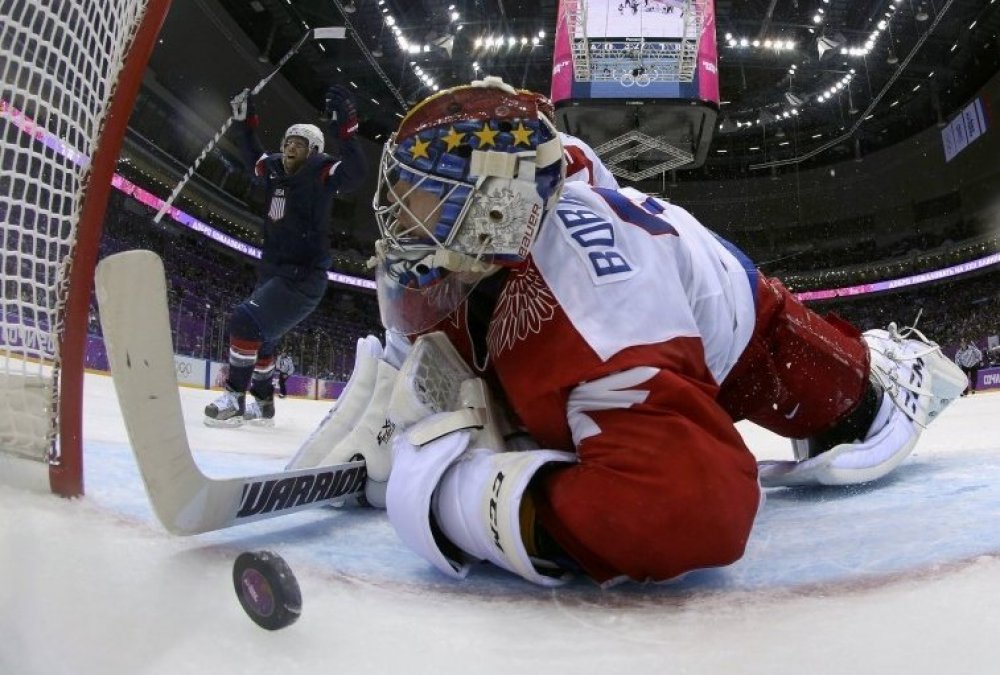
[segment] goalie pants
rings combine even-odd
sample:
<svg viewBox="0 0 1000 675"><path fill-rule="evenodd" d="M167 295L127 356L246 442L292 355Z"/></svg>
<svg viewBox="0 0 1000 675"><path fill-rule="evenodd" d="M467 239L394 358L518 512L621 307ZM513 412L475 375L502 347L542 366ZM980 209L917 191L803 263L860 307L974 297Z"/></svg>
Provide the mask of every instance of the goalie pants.
<svg viewBox="0 0 1000 675"><path fill-rule="evenodd" d="M633 430L636 443L625 452L587 453L575 467L553 469L543 476L535 493L540 524L597 582L608 582L622 577L663 581L695 569L726 565L742 557L761 500L754 459L735 430L727 427L727 413L732 422L747 419L783 436L804 438L830 428L854 411L868 385L869 355L859 331L835 317L823 318L800 303L776 280L761 277L758 282L755 329L745 350L716 395L716 410L702 410L705 426L689 425L687 437L674 437L667 448L662 442L642 442L642 432Z"/></svg>
<svg viewBox="0 0 1000 675"><path fill-rule="evenodd" d="M846 417L860 402L868 384L869 353L860 333L854 326L833 315L822 317L805 307L778 280L761 277L757 288L757 312L755 328L748 345L721 387L717 400L735 421L748 420L781 436L800 439L810 437L827 430Z"/></svg>

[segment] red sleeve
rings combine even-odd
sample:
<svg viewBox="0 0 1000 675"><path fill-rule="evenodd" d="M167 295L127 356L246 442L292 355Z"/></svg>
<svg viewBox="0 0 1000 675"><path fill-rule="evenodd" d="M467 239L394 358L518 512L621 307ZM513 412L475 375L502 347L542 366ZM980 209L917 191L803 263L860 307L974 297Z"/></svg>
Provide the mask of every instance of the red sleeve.
<svg viewBox="0 0 1000 675"><path fill-rule="evenodd" d="M715 402L716 387L704 375L681 368L637 368L622 374L651 372L649 379L623 390L612 389L602 397L600 383L589 383L585 400L581 403L579 386L569 402L571 425L574 407L592 421L595 432L576 445L580 463L545 474L535 491L540 521L547 531L590 576L600 582L624 576L637 580L667 580L694 569L730 564L742 556L759 505L760 495L755 461L727 413ZM698 340L671 340L672 347L682 352L700 349ZM681 352L677 363L698 363Z"/></svg>
<svg viewBox="0 0 1000 675"><path fill-rule="evenodd" d="M567 163L566 176L568 178L586 170L586 182L592 185L594 180L593 167L592 163L581 148L571 145L565 145L564 150L566 155Z"/></svg>
<svg viewBox="0 0 1000 675"><path fill-rule="evenodd" d="M267 172L266 165L265 163L268 156L266 153L258 158L255 163L254 167L254 171L256 176L261 177L265 176Z"/></svg>

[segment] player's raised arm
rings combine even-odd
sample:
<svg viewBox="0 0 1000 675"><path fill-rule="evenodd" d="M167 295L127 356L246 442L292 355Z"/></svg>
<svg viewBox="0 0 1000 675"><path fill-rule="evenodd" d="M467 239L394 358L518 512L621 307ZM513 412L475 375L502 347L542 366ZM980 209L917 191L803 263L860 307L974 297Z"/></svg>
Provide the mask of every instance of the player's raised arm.
<svg viewBox="0 0 1000 675"><path fill-rule="evenodd" d="M239 136L239 144L249 167L255 167L256 163L261 159L265 152L256 132L259 125L259 117L256 111L252 95L248 89L244 90L230 101L233 114L233 119L237 124L237 129Z"/></svg>
<svg viewBox="0 0 1000 675"><path fill-rule="evenodd" d="M356 137L359 127L358 115L353 97L348 89L340 85L333 85L326 91L324 107L325 113L329 120L329 132L337 141L338 152L326 178L326 185L338 194L346 194L356 191L363 184L367 169L367 163L359 141Z"/></svg>

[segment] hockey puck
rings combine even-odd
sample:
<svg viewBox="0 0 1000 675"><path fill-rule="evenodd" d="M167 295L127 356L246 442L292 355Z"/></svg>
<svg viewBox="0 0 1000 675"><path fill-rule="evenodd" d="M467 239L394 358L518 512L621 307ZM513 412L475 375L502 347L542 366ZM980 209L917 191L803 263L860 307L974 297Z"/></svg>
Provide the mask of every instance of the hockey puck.
<svg viewBox="0 0 1000 675"><path fill-rule="evenodd" d="M296 578L285 561L277 554L267 551L243 552L236 558L233 569L233 579L235 591L242 607L254 622L268 630L276 630L289 626L297 620L301 613L301 594Z"/></svg>

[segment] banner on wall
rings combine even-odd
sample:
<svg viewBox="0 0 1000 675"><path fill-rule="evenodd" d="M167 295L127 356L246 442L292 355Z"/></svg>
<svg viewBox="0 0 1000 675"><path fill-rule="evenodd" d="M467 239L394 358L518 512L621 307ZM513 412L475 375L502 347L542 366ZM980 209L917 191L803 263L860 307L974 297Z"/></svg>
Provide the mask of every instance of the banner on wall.
<svg viewBox="0 0 1000 675"><path fill-rule="evenodd" d="M994 367L992 368L980 369L977 374L977 391L981 391L986 390L1000 388L1000 367Z"/></svg>
<svg viewBox="0 0 1000 675"><path fill-rule="evenodd" d="M981 96L967 106L950 122L941 130L943 147L946 162L950 161L962 151L986 132L988 127L988 117Z"/></svg>
<svg viewBox="0 0 1000 675"><path fill-rule="evenodd" d="M185 356L175 355L174 357L176 374L178 383L184 385L204 388L205 378L206 364L205 360Z"/></svg>

